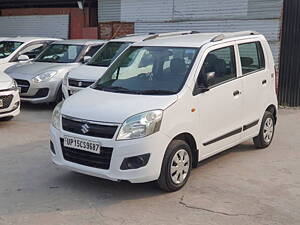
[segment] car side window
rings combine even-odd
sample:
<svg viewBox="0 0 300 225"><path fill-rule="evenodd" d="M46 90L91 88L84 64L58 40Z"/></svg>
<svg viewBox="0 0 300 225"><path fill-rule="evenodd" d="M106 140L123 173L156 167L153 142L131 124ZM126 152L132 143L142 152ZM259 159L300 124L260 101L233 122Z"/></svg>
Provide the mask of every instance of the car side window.
<svg viewBox="0 0 300 225"><path fill-rule="evenodd" d="M235 54L233 45L228 47L226 47L211 51L206 57L201 70L200 73L200 78L204 76L208 73L214 72L214 76L209 82L208 86L210 87L224 82L232 79L236 77L236 69Z"/></svg>
<svg viewBox="0 0 300 225"><path fill-rule="evenodd" d="M46 44L44 43L37 43L30 45L26 47L18 53L20 54L18 55L26 55L31 59L35 58L44 48Z"/></svg>
<svg viewBox="0 0 300 225"><path fill-rule="evenodd" d="M265 61L262 48L260 42L251 42L253 43L239 44L240 61L241 60L242 71L243 75L257 71L265 68Z"/></svg>
<svg viewBox="0 0 300 225"><path fill-rule="evenodd" d="M91 46L87 52L86 52L85 56L91 56L92 57L102 46L102 44L100 45Z"/></svg>

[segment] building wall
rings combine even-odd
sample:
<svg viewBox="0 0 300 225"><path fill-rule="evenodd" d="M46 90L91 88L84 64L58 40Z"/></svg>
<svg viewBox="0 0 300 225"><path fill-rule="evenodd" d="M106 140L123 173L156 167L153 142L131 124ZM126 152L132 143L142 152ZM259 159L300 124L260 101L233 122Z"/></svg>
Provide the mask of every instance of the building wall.
<svg viewBox="0 0 300 225"><path fill-rule="evenodd" d="M69 14L63 15L41 15L19 16L0 16L0 36L3 36L7 37L12 36L30 36L47 37L64 38L68 38L69 34Z"/></svg>
<svg viewBox="0 0 300 225"><path fill-rule="evenodd" d="M29 16L36 15L66 15L66 14L70 16L70 19L69 24L70 22L69 31L69 38L74 39L82 38L84 37L83 33L83 29L85 25L85 20L83 11L77 8L21 8L19 9L2 9L1 12L1 16L24 16L31 15ZM45 29L49 29L46 26Z"/></svg>
<svg viewBox="0 0 300 225"><path fill-rule="evenodd" d="M120 16L121 10L121 0L98 0L98 21L101 22L106 22L119 21L121 20Z"/></svg>

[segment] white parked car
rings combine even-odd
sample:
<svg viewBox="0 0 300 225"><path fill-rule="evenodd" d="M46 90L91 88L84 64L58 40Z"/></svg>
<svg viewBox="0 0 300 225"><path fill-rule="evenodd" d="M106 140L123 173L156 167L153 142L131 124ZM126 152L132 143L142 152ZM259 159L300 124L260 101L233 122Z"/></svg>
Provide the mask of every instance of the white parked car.
<svg viewBox="0 0 300 225"><path fill-rule="evenodd" d="M16 83L13 79L8 76L4 74L0 74L0 121L7 120L9 120L16 116L20 113L20 100L18 88Z"/></svg>
<svg viewBox="0 0 300 225"><path fill-rule="evenodd" d="M104 43L104 41L98 40L65 40L52 43L33 60L30 62L23 65L19 64L9 68L4 72L15 79L21 90L21 100L33 103L43 103L60 102L62 98L62 92L61 88L64 76L69 72L69 70L78 66L83 62L85 57L91 57Z"/></svg>
<svg viewBox="0 0 300 225"><path fill-rule="evenodd" d="M0 70L1 72L8 68L9 67L14 65L18 63L19 62L24 62L34 58L46 47L53 42L61 39L52 38L36 37L11 37L9 38L1 38L0 43Z"/></svg>
<svg viewBox="0 0 300 225"><path fill-rule="evenodd" d="M175 191L184 186L188 179L192 167L196 167L200 161L252 138L257 148L264 148L270 145L273 138L277 115L277 99L275 89L275 74L273 58L270 48L264 36L253 31L233 33L213 33L193 34L155 39L133 44L121 54L96 83L72 96L56 107L53 114L51 129L51 153L53 162L62 167L86 174L116 181L124 180L136 183L156 180L161 188L168 191ZM133 75L127 68L134 63L140 64L140 70L136 70ZM133 56L144 53L142 59ZM145 72L145 67L151 67L150 72ZM142 62L146 58L147 63Z"/></svg>
<svg viewBox="0 0 300 225"><path fill-rule="evenodd" d="M103 75L106 70L115 59L129 46L134 43L165 36L184 34L190 33L193 31L183 31L179 32L175 32L158 34L133 34L120 38L111 40L104 45L88 62L77 67L73 69L65 76L64 81L62 87L64 98L66 98L79 91L91 85ZM130 68L131 71L139 69L139 65L133 64ZM147 58L144 58L144 63L146 63ZM142 57L142 55L138 55L134 57ZM138 60L134 61L137 62Z"/></svg>

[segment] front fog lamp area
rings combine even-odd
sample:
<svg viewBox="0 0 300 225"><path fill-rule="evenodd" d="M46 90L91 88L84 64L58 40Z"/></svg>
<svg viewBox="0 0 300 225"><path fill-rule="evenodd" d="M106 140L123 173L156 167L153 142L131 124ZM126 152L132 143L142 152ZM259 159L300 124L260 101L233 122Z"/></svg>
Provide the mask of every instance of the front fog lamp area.
<svg viewBox="0 0 300 225"><path fill-rule="evenodd" d="M146 153L148 154L145 154L137 156L125 158L122 163L120 168L121 170L136 169L146 166L148 162L150 157L150 153Z"/></svg>
<svg viewBox="0 0 300 225"><path fill-rule="evenodd" d="M135 139L145 137L159 131L163 115L163 111L161 110L152 110L154 111L150 111L138 114L131 117L126 120L121 127L118 135L117 140L124 140Z"/></svg>

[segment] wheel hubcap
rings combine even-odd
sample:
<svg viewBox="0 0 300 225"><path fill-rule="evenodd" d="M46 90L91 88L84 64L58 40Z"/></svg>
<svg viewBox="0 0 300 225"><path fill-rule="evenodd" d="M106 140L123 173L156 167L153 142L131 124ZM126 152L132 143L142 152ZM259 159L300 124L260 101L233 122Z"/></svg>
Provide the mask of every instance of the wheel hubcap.
<svg viewBox="0 0 300 225"><path fill-rule="evenodd" d="M186 150L182 149L179 149L173 157L171 164L170 172L172 181L176 184L181 184L186 178L188 174L189 170L190 162L190 158Z"/></svg>
<svg viewBox="0 0 300 225"><path fill-rule="evenodd" d="M270 143L272 139L274 129L273 120L271 118L267 118L267 120L265 121L263 133L264 140L266 143Z"/></svg>

